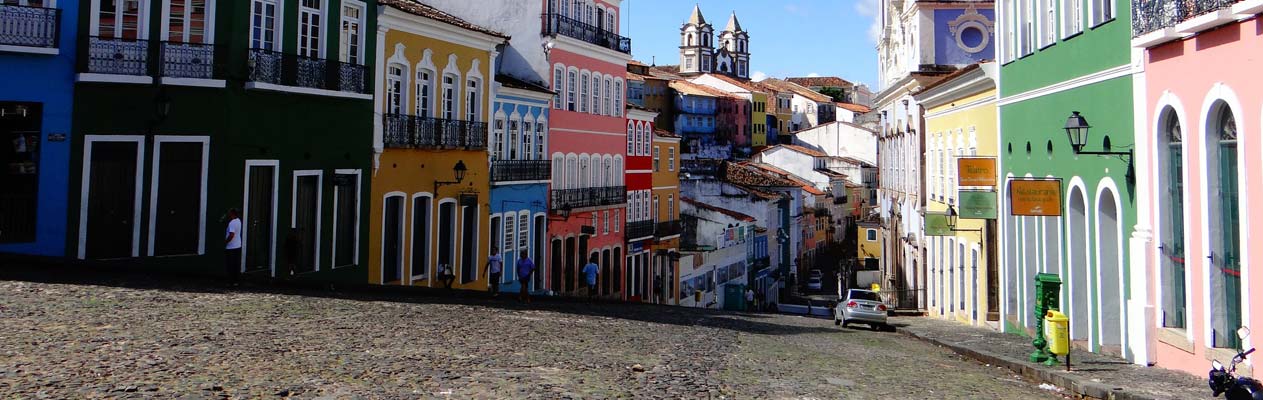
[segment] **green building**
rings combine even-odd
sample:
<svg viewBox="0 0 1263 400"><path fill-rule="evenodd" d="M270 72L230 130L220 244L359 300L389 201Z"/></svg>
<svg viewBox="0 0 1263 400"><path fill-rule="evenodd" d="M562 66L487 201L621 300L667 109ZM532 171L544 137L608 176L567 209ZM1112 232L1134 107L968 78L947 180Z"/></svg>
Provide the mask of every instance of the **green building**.
<svg viewBox="0 0 1263 400"><path fill-rule="evenodd" d="M67 255L74 258L197 274L221 274L237 265L248 276L284 276L293 268L296 278L366 282L366 252L359 246L368 236L363 219L371 171L376 2L355 0L91 0L81 2L73 122ZM230 207L242 210L242 259L226 260L224 215Z"/></svg>
<svg viewBox="0 0 1263 400"><path fill-rule="evenodd" d="M1129 3L1124 0L1001 0L997 6L1001 26L996 30L1002 64L998 98L1000 126L999 155L1003 199L1011 199L1011 188L1018 180L1059 179L1060 196L1042 207L1012 207L1011 201L1002 201L1001 229L1003 330L1028 335L1036 327L1034 277L1039 272L1055 273L1063 280L1059 308L1069 316L1072 341L1080 348L1129 357L1127 333L1128 317L1140 317L1127 310L1129 257L1126 244L1135 223L1134 182L1129 151L1133 143L1133 76ZM1071 141L1065 127L1075 111L1091 126L1084 141Z"/></svg>

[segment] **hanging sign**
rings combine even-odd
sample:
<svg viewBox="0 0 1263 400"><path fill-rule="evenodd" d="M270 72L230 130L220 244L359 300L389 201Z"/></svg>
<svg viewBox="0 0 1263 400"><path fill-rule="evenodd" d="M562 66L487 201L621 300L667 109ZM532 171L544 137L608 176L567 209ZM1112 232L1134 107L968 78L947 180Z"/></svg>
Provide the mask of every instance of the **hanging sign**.
<svg viewBox="0 0 1263 400"><path fill-rule="evenodd" d="M958 194L959 203L958 218L971 219L982 219L993 220L997 218L998 210L998 202L996 192L989 190L960 190Z"/></svg>
<svg viewBox="0 0 1263 400"><path fill-rule="evenodd" d="M926 236L954 236L953 231L949 228L947 214L941 213L926 213L924 217L924 228Z"/></svg>
<svg viewBox="0 0 1263 400"><path fill-rule="evenodd" d="M996 169L996 159L984 157L963 157L957 159L958 163L958 184L961 186L983 186L994 187L996 183L997 170Z"/></svg>
<svg viewBox="0 0 1263 400"><path fill-rule="evenodd" d="M1010 214L1016 216L1061 216L1061 179L1014 179L1009 181Z"/></svg>

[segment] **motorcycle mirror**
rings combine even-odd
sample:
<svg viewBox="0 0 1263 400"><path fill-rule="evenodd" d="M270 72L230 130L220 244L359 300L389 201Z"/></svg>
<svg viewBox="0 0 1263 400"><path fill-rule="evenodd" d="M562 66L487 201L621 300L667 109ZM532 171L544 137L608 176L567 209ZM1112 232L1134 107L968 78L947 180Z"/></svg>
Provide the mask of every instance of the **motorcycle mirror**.
<svg viewBox="0 0 1263 400"><path fill-rule="evenodd" d="M1242 326L1236 332L1236 333L1239 338L1243 340L1249 336L1250 334L1250 330L1248 327Z"/></svg>
<svg viewBox="0 0 1263 400"><path fill-rule="evenodd" d="M1216 370L1223 370L1224 368L1220 361L1216 360L1212 360L1212 368Z"/></svg>

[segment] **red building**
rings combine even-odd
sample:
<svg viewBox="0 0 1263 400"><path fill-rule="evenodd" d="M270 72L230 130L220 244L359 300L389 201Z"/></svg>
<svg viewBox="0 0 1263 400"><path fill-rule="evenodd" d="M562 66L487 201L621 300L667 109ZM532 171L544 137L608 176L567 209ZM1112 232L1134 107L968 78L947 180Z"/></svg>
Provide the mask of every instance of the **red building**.
<svg viewBox="0 0 1263 400"><path fill-rule="evenodd" d="M624 94L626 66L630 59L630 39L618 35L619 1L591 0L542 0L544 4L542 30L551 66L551 87L558 94L554 97L550 125L549 145L552 163L552 176L549 199L549 231L550 238L547 285L551 290L565 294L572 293L586 286L581 271L591 258L596 257L600 273L595 289L601 297L622 298L625 243L622 231L627 199L624 177L626 126L624 115Z"/></svg>
<svg viewBox="0 0 1263 400"><path fill-rule="evenodd" d="M623 233L627 243L626 286L624 298L631 301L644 301L650 291L650 252L655 229L654 213L658 206L651 201L653 186L652 181L653 173L663 168L667 155L661 153L660 148L652 147L654 127L653 122L658 113L634 106L627 109L626 174L627 206L627 225Z"/></svg>

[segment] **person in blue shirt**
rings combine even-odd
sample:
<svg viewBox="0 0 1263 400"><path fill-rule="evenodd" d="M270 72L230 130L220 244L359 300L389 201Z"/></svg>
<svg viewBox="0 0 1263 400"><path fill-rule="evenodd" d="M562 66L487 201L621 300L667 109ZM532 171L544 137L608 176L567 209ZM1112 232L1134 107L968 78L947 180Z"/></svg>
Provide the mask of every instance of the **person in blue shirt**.
<svg viewBox="0 0 1263 400"><path fill-rule="evenodd" d="M599 267L597 263L598 257L594 254L590 259L588 264L583 267L582 272L584 274L587 286L587 296L590 301L596 293L597 278L599 270Z"/></svg>
<svg viewBox="0 0 1263 400"><path fill-rule="evenodd" d="M529 303L530 299L528 291L528 287L531 276L535 269L535 266L530 258L528 258L528 250L520 250L520 257L516 263L516 272L518 276L520 284L520 299L522 302Z"/></svg>

